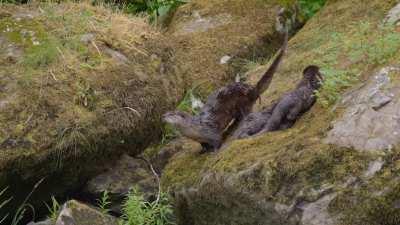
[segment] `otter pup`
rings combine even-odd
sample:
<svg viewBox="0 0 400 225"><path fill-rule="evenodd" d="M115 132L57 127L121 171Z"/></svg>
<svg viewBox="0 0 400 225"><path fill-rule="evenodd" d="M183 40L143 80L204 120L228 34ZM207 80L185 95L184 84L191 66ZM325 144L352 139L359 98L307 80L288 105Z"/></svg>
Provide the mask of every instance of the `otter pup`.
<svg viewBox="0 0 400 225"><path fill-rule="evenodd" d="M310 109L316 101L315 91L321 87L321 82L323 82L323 78L319 70L318 66L311 65L304 69L303 74L303 78L297 86L295 90L290 92L280 99L273 109L264 128L259 132L261 133L279 130L283 127L291 127L295 122L302 114Z"/></svg>
<svg viewBox="0 0 400 225"><path fill-rule="evenodd" d="M242 120L239 124L232 136L232 140L246 138L257 134L263 129L268 122L272 115L274 109L277 104L278 103L273 103L272 105L263 109L262 111L256 112L251 113ZM282 130L290 128L294 123L293 121L284 121L279 125L279 130Z"/></svg>
<svg viewBox="0 0 400 225"><path fill-rule="evenodd" d="M277 56L269 68L258 82L255 87L241 82L232 83L219 89L211 94L208 98L205 104L200 111L199 115L193 116L184 112L175 111L166 113L163 117L164 121L173 125L185 136L200 143L203 147L203 151L216 150L221 146L223 138L223 133L229 126L233 122L237 122L249 114L254 103L259 97L270 85L272 78L278 67L287 49L288 33L285 32L284 42Z"/></svg>
<svg viewBox="0 0 400 225"><path fill-rule="evenodd" d="M254 135L261 131L267 123L271 116L274 108L276 105L276 103L268 107L263 109L262 111L256 112L251 113L242 120L240 122L238 126L232 135L233 140L236 139L241 139L249 137Z"/></svg>

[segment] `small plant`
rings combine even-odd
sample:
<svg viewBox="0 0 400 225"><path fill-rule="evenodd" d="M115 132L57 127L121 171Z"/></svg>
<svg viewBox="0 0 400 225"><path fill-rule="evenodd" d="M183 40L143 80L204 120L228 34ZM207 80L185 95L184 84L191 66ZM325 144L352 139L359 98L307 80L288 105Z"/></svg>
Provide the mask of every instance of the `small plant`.
<svg viewBox="0 0 400 225"><path fill-rule="evenodd" d="M400 33L396 31L393 26L386 25L372 24L368 21L364 21L359 23L351 24L353 32L349 33L332 33L324 46L323 50L314 50L314 54L320 56L314 63L322 68L322 72L324 76L324 82L322 87L316 94L318 97L318 102L326 108L336 103L340 98L343 91L354 84L359 78L366 65L383 66L389 62L400 49ZM352 68L339 68L338 63L345 60L352 63Z"/></svg>
<svg viewBox="0 0 400 225"><path fill-rule="evenodd" d="M319 98L319 103L325 107L332 105L337 102L340 98L340 94L342 90L351 86L351 84L355 81L357 76L353 76L354 73L348 72L350 71L331 69L326 69L326 68L321 71L324 76L324 82L321 89L316 92L316 96Z"/></svg>
<svg viewBox="0 0 400 225"><path fill-rule="evenodd" d="M172 225L176 224L171 220L173 213L172 206L170 205L168 196L163 193L160 196L157 201L150 203L145 201L143 195L139 192L137 188L133 188L129 193L125 202L123 205L123 214L122 219L119 224L122 225Z"/></svg>
<svg viewBox="0 0 400 225"><path fill-rule="evenodd" d="M279 2L282 6L286 8L291 9L295 8L298 15L301 20L306 21L313 17L325 4L328 0L280 0Z"/></svg>
<svg viewBox="0 0 400 225"><path fill-rule="evenodd" d="M98 208L99 206L101 212L104 214L108 214L110 210L109 207L111 205L110 196L109 198L109 193L106 189L102 194L101 198L97 200Z"/></svg>
<svg viewBox="0 0 400 225"><path fill-rule="evenodd" d="M12 200L11 196L10 198L8 198L4 200L0 200L0 210L6 206L4 205L6 205ZM9 214L4 214L6 215L0 215L0 224L4 224L2 223L8 218ZM9 188L5 188L0 191L0 198L2 198L7 190Z"/></svg>
<svg viewBox="0 0 400 225"><path fill-rule="evenodd" d="M203 104L202 103L199 97L196 93L195 88L194 88L187 91L184 97L178 105L177 108L178 110L190 113L195 115L199 113L199 111Z"/></svg>
<svg viewBox="0 0 400 225"><path fill-rule="evenodd" d="M76 104L80 105L89 109L93 109L95 106L95 102L96 98L95 96L95 92L91 86L86 82L81 80L81 81L77 83L77 90L74 100Z"/></svg>
<svg viewBox="0 0 400 225"><path fill-rule="evenodd" d="M65 155L71 154L74 155L78 155L79 148L83 147L89 150L94 148L90 141L88 137L86 129L76 124L69 126L58 133L55 149L56 150L55 155L56 159L55 163L57 168L61 168Z"/></svg>
<svg viewBox="0 0 400 225"><path fill-rule="evenodd" d="M25 66L33 68L38 68L50 65L53 62L57 59L58 55L57 45L55 40L50 39L48 40L44 40L43 42L39 42L35 43L32 47L28 49L27 53L22 62Z"/></svg>
<svg viewBox="0 0 400 225"><path fill-rule="evenodd" d="M52 204L50 207L49 205L45 203L46 206L48 210L50 215L49 218L52 220L50 221L56 222L58 215L58 213L60 209L60 205L54 196L51 197L52 203Z"/></svg>
<svg viewBox="0 0 400 225"><path fill-rule="evenodd" d="M11 222L11 225L18 225L24 217L27 210L28 209L32 210L32 214L35 215L35 211L34 207L30 204L28 202L30 198L34 192L44 180L44 178L40 180L34 185L34 186L31 191L26 197L22 203L17 209Z"/></svg>
<svg viewBox="0 0 400 225"><path fill-rule="evenodd" d="M178 136L178 132L174 127L169 124L165 124L163 128L162 134L162 138L161 141L160 146L162 146L170 142L170 141Z"/></svg>
<svg viewBox="0 0 400 225"><path fill-rule="evenodd" d="M150 16L150 21L156 24L160 24L163 19L179 6L188 2L190 0L125 0L121 1L109 0L94 0L94 4L101 3L103 1L108 4L110 3L115 5L119 5L119 7L123 8L126 12L134 14L142 13L144 12Z"/></svg>
<svg viewBox="0 0 400 225"><path fill-rule="evenodd" d="M307 20L314 16L325 4L326 2L326 0L299 0L298 2L302 16Z"/></svg>

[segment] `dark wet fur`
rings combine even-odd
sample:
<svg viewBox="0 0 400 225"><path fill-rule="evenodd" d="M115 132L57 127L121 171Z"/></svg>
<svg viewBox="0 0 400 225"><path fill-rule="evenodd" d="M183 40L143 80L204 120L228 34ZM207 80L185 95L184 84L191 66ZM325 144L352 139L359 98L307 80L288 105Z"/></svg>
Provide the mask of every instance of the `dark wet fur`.
<svg viewBox="0 0 400 225"><path fill-rule="evenodd" d="M277 104L278 103L273 103L272 105L263 109L262 111L256 112L251 113L242 120L237 127L232 135L232 139L241 139L249 137L257 134L261 132L264 128L268 122L272 115L274 109ZM289 121L283 121L280 125L279 130L282 130L290 128L293 124L293 122Z"/></svg>
<svg viewBox="0 0 400 225"><path fill-rule="evenodd" d="M203 108L202 108L198 116L192 116L189 120L182 121L181 127L184 126L184 130L189 132L182 132L183 135L201 143L203 147L203 151L208 151L217 149L221 146L223 139L223 133L233 121L240 121L249 114L254 104L261 94L268 88L277 69L286 51L288 38L287 32L285 36L283 45L274 61L262 77L255 87L241 82L233 83L219 89L209 96ZM215 135L203 135L203 132Z"/></svg>
<svg viewBox="0 0 400 225"><path fill-rule="evenodd" d="M308 66L303 73L303 78L294 91L289 92L285 96L280 99L274 108L272 113L269 117L268 121L265 126L260 132L261 133L279 130L282 129L282 126L286 127L287 125L294 124L297 119L305 112L309 110L314 104L316 101L315 91L321 87L322 77L319 71L319 67L315 66Z"/></svg>

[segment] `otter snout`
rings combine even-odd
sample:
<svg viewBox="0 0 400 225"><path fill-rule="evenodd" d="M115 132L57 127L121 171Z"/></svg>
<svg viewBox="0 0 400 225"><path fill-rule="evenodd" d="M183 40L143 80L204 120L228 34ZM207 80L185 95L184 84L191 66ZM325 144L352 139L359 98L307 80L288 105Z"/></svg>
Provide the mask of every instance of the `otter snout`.
<svg viewBox="0 0 400 225"><path fill-rule="evenodd" d="M183 112L175 111L171 111L173 112L168 112L163 115L162 120L167 123L174 124L178 124L183 123L183 122L185 119L185 114Z"/></svg>
<svg viewBox="0 0 400 225"><path fill-rule="evenodd" d="M169 112L165 113L162 117L162 121L168 123L172 123L176 120L173 119L174 115L172 112Z"/></svg>

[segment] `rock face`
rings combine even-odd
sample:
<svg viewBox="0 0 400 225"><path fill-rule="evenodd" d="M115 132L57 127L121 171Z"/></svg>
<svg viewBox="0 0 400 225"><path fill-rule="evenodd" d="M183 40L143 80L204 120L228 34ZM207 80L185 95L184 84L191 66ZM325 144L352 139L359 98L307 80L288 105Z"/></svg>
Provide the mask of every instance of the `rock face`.
<svg viewBox="0 0 400 225"><path fill-rule="evenodd" d="M390 10L385 20L386 23L397 25L400 25L400 3L394 7L394 8Z"/></svg>
<svg viewBox="0 0 400 225"><path fill-rule="evenodd" d="M262 186L265 181L262 165L258 163L249 169L240 172L234 175L226 175L211 173L204 174L200 184L191 188L185 189L175 193L178 213L181 220L179 224L206 225L214 224L219 225L229 224L236 225L271 225L288 224L284 215L280 215L276 209L274 202L257 194L257 192Z"/></svg>
<svg viewBox="0 0 400 225"><path fill-rule="evenodd" d="M101 212L97 210L79 202L73 200L64 204L60 213L58 217L55 225L119 225L116 219L110 216L102 214Z"/></svg>
<svg viewBox="0 0 400 225"><path fill-rule="evenodd" d="M400 85L395 84L391 81L390 74L400 74L400 68L392 67L386 67L374 75L361 87L351 92L345 96L342 103L346 106L346 110L343 116L333 124L333 128L328 134L326 141L327 143L334 144L345 147L352 147L361 151L366 150L370 151L377 150L389 150L400 143L400 100Z"/></svg>

